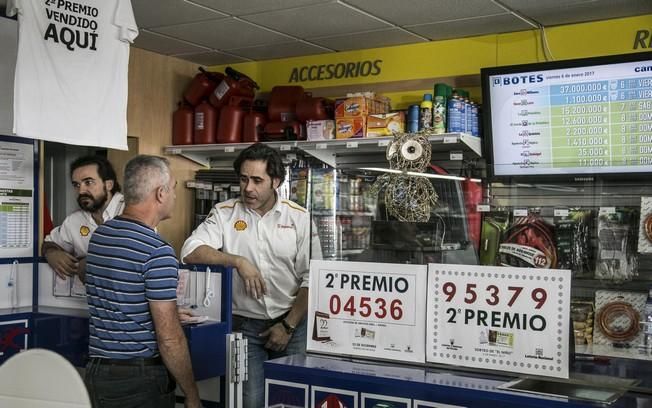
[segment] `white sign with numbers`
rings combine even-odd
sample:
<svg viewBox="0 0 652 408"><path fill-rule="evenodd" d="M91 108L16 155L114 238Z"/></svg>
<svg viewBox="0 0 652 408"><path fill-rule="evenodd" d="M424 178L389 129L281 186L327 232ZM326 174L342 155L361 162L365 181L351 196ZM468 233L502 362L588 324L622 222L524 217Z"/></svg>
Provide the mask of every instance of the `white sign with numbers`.
<svg viewBox="0 0 652 408"><path fill-rule="evenodd" d="M308 324L308 350L323 353L423 363L425 359L424 341L425 331L427 266L423 265L321 261L311 260Z"/></svg>
<svg viewBox="0 0 652 408"><path fill-rule="evenodd" d="M569 364L569 340L570 270L430 264L428 272L426 358L428 362L448 364L563 378L568 378Z"/></svg>

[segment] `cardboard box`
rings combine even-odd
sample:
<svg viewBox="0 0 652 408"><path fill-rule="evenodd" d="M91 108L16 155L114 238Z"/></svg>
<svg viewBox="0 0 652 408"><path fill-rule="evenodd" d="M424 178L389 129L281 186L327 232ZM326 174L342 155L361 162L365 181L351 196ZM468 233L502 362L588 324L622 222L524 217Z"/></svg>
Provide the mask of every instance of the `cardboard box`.
<svg viewBox="0 0 652 408"><path fill-rule="evenodd" d="M312 121L310 120L306 122L307 138L308 141L313 141L330 140L335 138L335 121L331 120L322 120Z"/></svg>
<svg viewBox="0 0 652 408"><path fill-rule="evenodd" d="M336 139L359 138L364 138L366 131L366 117L357 117L355 118L348 118L336 119Z"/></svg>
<svg viewBox="0 0 652 408"><path fill-rule="evenodd" d="M375 114L386 113L389 109L389 103L387 98L377 96L373 98L365 96L351 96L351 97L336 99L335 104L335 118L346 118L366 116L370 114Z"/></svg>
<svg viewBox="0 0 652 408"><path fill-rule="evenodd" d="M367 126L366 137L379 137L392 136L394 132L399 133L404 132L405 128L405 112L401 111L397 112L384 114L372 114L367 117Z"/></svg>

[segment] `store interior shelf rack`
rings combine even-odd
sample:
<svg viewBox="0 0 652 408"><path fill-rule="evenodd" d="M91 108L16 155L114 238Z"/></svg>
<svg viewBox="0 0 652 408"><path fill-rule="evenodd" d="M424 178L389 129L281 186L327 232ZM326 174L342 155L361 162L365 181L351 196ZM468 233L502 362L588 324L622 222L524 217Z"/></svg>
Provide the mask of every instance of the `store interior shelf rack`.
<svg viewBox="0 0 652 408"><path fill-rule="evenodd" d="M387 147L393 139L393 136L374 138L339 139L320 141L282 141L264 142L283 153L292 154L302 152L314 157L335 168L338 158L368 154L377 154L385 151ZM166 154L183 156L205 167L218 167L216 163L232 162L241 151L248 147L252 143L235 143L233 144L186 145L171 145L164 148ZM459 159L473 159L482 157L481 139L464 133L447 133L436 135L427 135L434 152L448 152L460 155Z"/></svg>

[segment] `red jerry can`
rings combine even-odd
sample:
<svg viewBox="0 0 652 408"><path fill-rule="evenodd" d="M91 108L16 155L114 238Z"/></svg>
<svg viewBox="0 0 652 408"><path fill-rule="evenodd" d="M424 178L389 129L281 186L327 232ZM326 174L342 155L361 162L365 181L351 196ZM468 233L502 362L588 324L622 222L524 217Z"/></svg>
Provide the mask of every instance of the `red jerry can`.
<svg viewBox="0 0 652 408"><path fill-rule="evenodd" d="M221 73L205 71L202 67L199 67L199 71L195 76L184 92L183 97L192 107L199 105L199 103L210 95L215 89L225 76Z"/></svg>
<svg viewBox="0 0 652 408"><path fill-rule="evenodd" d="M263 140L263 135L266 122L266 116L264 113L252 111L246 114L244 118L243 127L243 142L253 143L254 142L259 142Z"/></svg>
<svg viewBox="0 0 652 408"><path fill-rule="evenodd" d="M206 101L204 101L194 109L194 133L193 138L195 144L212 144L216 143L217 114L217 110Z"/></svg>
<svg viewBox="0 0 652 408"><path fill-rule="evenodd" d="M296 119L296 107L297 103L304 95L304 89L300 86L276 86L272 88L268 106L268 117L271 122L290 122Z"/></svg>
<svg viewBox="0 0 652 408"><path fill-rule="evenodd" d="M290 122L270 122L265 125L265 130L264 132L265 140L271 141L292 140L305 140L306 134L303 129L303 125L297 121L292 121Z"/></svg>
<svg viewBox="0 0 652 408"><path fill-rule="evenodd" d="M179 102L177 110L173 114L173 130L172 145L186 145L193 144L193 135L194 131L193 127L194 119L194 112L191 106L183 102Z"/></svg>
<svg viewBox="0 0 652 408"><path fill-rule="evenodd" d="M259 88L255 81L243 74L229 67L225 69L226 76L223 79L209 96L209 102L218 109L230 103L231 98L237 96L253 100L257 88Z"/></svg>
<svg viewBox="0 0 652 408"><path fill-rule="evenodd" d="M333 102L321 97L314 97L306 95L297 102L296 107L296 116L299 121L304 122L311 120L320 120L333 119L334 113Z"/></svg>
<svg viewBox="0 0 652 408"><path fill-rule="evenodd" d="M232 97L228 105L221 108L220 113L219 125L217 131L217 143L238 143L242 142L242 136L243 122L245 114L250 108L252 101L250 98L236 97Z"/></svg>

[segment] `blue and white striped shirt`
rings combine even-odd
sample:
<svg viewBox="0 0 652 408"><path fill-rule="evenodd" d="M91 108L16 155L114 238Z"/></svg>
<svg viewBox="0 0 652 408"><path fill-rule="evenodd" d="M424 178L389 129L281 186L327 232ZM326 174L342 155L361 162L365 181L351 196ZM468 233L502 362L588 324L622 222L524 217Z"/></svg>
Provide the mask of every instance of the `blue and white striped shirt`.
<svg viewBox="0 0 652 408"><path fill-rule="evenodd" d="M178 276L178 262L171 246L167 243L150 227L131 219L116 217L97 228L91 238L88 250L86 272L86 290L90 316L89 339L89 353L91 357L101 357L117 359L144 358L153 357L159 354L154 327L149 308L149 301L175 301Z"/></svg>

